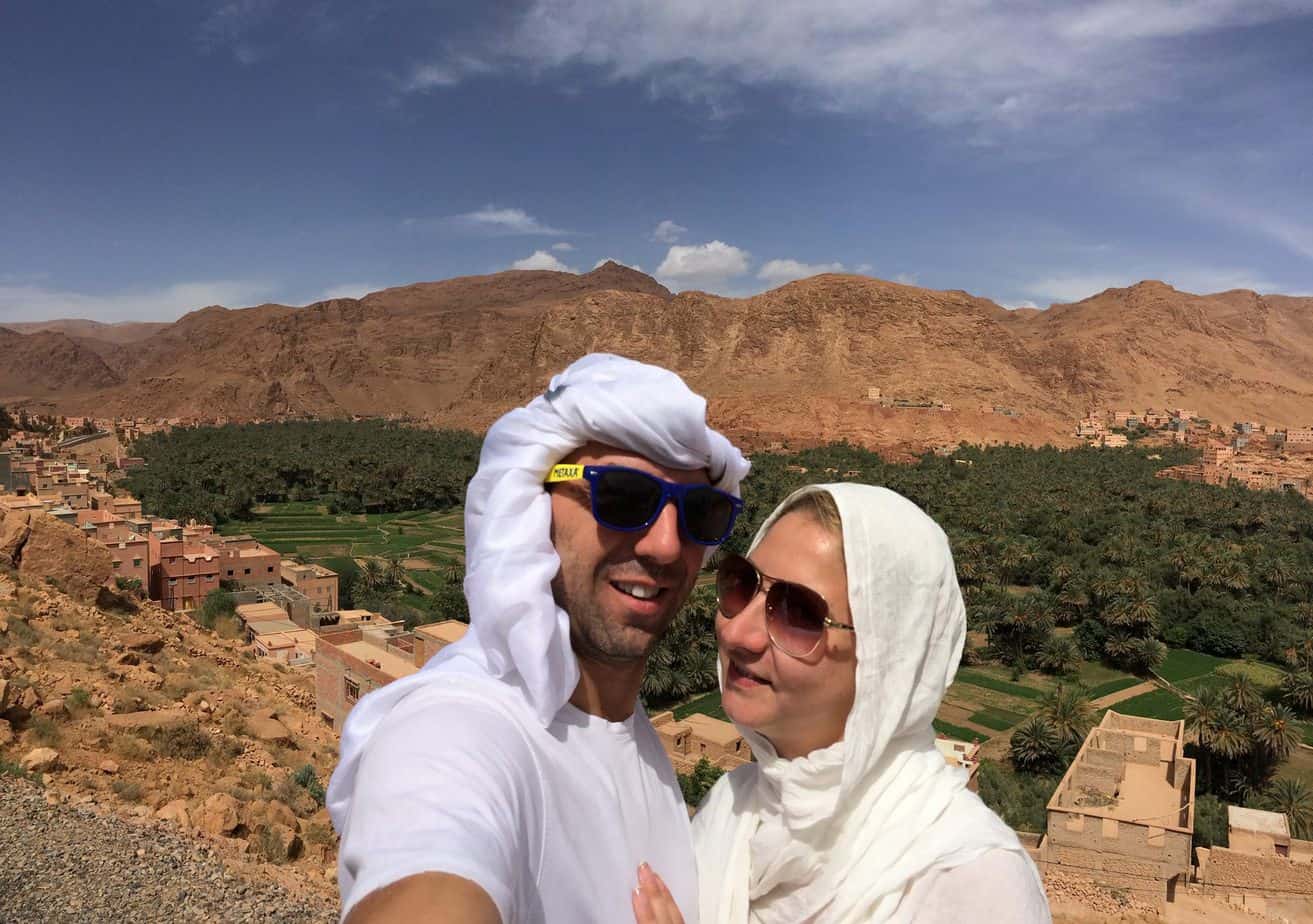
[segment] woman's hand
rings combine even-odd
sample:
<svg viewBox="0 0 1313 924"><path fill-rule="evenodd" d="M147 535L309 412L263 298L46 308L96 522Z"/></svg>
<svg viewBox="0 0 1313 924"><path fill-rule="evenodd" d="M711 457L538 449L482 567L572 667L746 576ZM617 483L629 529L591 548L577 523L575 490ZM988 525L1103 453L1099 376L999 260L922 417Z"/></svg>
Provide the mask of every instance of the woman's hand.
<svg viewBox="0 0 1313 924"><path fill-rule="evenodd" d="M636 924L683 924L683 917L673 897L662 880L650 867L647 863L643 863L638 870L638 887L632 892L632 902Z"/></svg>

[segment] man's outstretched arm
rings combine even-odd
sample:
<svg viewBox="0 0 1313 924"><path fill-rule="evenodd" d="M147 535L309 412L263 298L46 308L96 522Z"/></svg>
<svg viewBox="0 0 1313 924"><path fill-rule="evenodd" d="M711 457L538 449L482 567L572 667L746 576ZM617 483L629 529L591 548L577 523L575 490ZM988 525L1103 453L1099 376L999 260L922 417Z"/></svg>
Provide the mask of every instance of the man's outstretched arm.
<svg viewBox="0 0 1313 924"><path fill-rule="evenodd" d="M346 924L410 924L415 921L430 924L503 924L494 902L482 888L470 880L447 873L427 872L405 878L369 894L358 903L347 918Z"/></svg>

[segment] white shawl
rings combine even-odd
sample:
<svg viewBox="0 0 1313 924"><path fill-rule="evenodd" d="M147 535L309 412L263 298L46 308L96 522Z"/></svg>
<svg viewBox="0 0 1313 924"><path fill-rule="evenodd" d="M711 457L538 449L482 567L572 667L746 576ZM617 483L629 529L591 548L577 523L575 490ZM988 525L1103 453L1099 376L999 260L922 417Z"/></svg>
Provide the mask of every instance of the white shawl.
<svg viewBox="0 0 1313 924"><path fill-rule="evenodd" d="M561 565L550 538L551 504L542 484L552 465L587 442L596 441L642 454L658 464L681 470L708 469L713 485L736 494L749 466L742 454L722 435L705 425L705 401L670 371L609 354L586 355L551 380L547 393L503 416L486 432L478 469L468 488L465 508L466 572L464 587L470 610L470 629L461 641L445 648L418 672L367 694L350 711L341 736L340 759L330 783L326 802L338 831L349 814L359 759L375 729L403 697L429 684L461 678L495 693L519 693L546 727L572 694L580 677L570 642L568 615L555 604L550 584Z"/></svg>
<svg viewBox="0 0 1313 924"><path fill-rule="evenodd" d="M947 539L942 530L914 504L888 489L856 484L806 486L798 492L827 491L834 497L841 515L850 608L856 631L856 695L842 741L795 760L781 759L765 738L740 725L758 761L737 769L716 784L693 821L698 858L701 924L778 924L916 921L918 911L902 903L913 880L931 870L953 868L999 848L1026 855L1015 834L965 786L966 773L947 764L935 745L931 722L956 671L964 643L965 611ZM779 513L765 521L752 544L755 549Z"/></svg>

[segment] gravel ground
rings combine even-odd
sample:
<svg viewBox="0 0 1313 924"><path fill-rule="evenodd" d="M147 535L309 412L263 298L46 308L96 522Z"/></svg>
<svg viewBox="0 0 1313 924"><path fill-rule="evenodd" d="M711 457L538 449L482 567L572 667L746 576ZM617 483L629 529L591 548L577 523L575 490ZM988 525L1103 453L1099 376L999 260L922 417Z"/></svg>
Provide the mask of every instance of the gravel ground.
<svg viewBox="0 0 1313 924"><path fill-rule="evenodd" d="M86 808L47 804L42 791L28 784L0 777L0 924L77 924L155 922L223 922L229 924L336 922L336 909L323 902L294 897L277 884L247 880L230 871L200 842L156 825L136 825L114 816L98 816Z"/></svg>

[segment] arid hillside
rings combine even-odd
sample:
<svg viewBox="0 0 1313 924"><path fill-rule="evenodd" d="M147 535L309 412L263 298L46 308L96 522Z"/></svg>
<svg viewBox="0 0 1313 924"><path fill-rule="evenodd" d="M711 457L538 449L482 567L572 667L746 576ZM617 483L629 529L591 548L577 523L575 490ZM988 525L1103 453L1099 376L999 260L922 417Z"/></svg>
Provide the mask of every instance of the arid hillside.
<svg viewBox="0 0 1313 924"><path fill-rule="evenodd" d="M20 338L0 331L0 362L14 358L0 380L0 399L71 413L265 418L283 415L405 414L434 424L480 426L540 389L550 374L587 351L607 350L671 366L708 398L720 426L761 443L779 439L799 443L843 437L877 446L919 446L953 440L1067 441L1074 420L1094 406L1187 407L1219 420L1247 418L1302 423L1313 401L1313 300L1236 291L1200 297L1151 281L1043 311L1012 312L963 292L930 290L857 276L828 274L796 282L751 298L735 299L690 292L674 296L648 276L612 263L584 275L516 271L413 285L296 308L269 304L247 309L203 308L129 345L107 343L95 352L63 334L46 331ZM865 400L870 387L898 400L948 404L952 410L883 408Z"/></svg>

